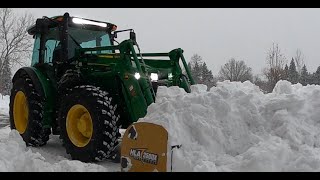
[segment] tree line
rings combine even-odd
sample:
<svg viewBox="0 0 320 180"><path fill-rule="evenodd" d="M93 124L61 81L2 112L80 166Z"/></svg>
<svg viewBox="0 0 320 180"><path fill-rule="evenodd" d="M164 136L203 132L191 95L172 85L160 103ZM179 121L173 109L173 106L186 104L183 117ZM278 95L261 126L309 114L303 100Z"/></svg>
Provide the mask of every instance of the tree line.
<svg viewBox="0 0 320 180"><path fill-rule="evenodd" d="M234 58L232 58L225 63L219 70L218 75L214 76L211 70L208 70L206 63L203 61L201 56L197 54L194 54L188 64L188 65L195 80L197 84L206 84L208 87L208 89L216 85L216 81L222 81L226 80L233 81L238 81L242 82L246 81L250 81L260 87L261 90L266 93L272 92L275 85L279 80L286 80L294 84L299 83L305 86L309 84L313 84L320 85L320 65L315 72L311 73L308 71L304 61L304 56L301 50L297 49L294 57L292 57L290 62L288 63L278 44L274 43L267 53L266 60L266 65L263 70L262 75L253 75L252 68L246 65L245 60L237 60Z"/></svg>

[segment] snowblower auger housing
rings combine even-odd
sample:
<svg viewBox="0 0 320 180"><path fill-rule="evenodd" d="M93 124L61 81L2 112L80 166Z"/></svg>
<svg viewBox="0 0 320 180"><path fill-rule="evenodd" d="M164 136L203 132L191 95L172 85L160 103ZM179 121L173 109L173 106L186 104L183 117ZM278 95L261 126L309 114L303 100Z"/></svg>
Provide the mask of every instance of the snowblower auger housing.
<svg viewBox="0 0 320 180"><path fill-rule="evenodd" d="M67 12L62 16L38 18L33 26L28 29L28 33L34 37L34 45L31 66L22 68L17 71L12 79L13 85L10 100L10 124L12 129L18 130L27 145L38 146L45 145L49 139L49 134L60 135L67 152L72 158L86 162L103 160L112 156L114 150L119 143L119 128L126 128L146 114L148 106L155 101L158 86L180 86L190 93L190 86L194 82L184 58L182 49L175 49L167 53L139 53L135 49L140 49L136 40L136 34L132 29L126 30L130 32L130 38L115 45L116 34L124 31L117 31L117 26L111 23L75 17L71 17Z"/></svg>
<svg viewBox="0 0 320 180"><path fill-rule="evenodd" d="M121 171L126 172L167 172L167 164L168 158L167 154L168 138L168 132L162 126L151 123L143 122L137 122L139 123L134 123L128 127L122 139L121 156Z"/></svg>

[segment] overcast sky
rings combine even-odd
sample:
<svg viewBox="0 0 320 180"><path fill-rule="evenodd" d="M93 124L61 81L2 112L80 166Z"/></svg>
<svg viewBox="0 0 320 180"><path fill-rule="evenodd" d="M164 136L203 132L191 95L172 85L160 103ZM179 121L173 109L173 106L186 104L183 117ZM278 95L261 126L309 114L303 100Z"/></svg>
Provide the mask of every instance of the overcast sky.
<svg viewBox="0 0 320 180"><path fill-rule="evenodd" d="M76 16L110 22L116 24L119 29L133 28L137 34L137 40L143 52L166 52L179 47L185 50L184 55L188 61L194 53L199 54L207 64L214 74L217 74L221 66L228 60L233 57L238 60L244 60L249 66L253 68L254 73L260 73L265 64L266 57L268 50L272 45L272 43L277 43L286 57L289 63L297 48L301 49L305 57L305 62L309 71L313 72L320 64L320 9L262 9L258 8L240 9L215 9L177 9L173 8L165 9L156 9L117 8L111 9L103 8L99 9L95 8L82 9L74 8L30 8L26 9L14 9L19 13L27 11L31 13L36 17L61 15L65 12L69 12L71 16Z"/></svg>

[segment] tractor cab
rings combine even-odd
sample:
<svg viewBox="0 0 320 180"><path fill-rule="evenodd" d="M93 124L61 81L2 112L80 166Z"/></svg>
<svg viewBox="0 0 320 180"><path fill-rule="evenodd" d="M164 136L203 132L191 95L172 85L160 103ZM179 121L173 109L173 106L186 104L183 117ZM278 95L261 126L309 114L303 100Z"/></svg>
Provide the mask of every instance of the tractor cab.
<svg viewBox="0 0 320 180"><path fill-rule="evenodd" d="M111 40L111 32L116 30L117 26L110 23L86 19L75 17L70 17L68 13L63 16L56 16L51 18L45 17L37 19L36 24L31 27L27 30L29 34L33 36L35 40L31 64L32 66L37 65L48 64L52 65L57 64L65 64L72 63L75 58L76 52L78 49L85 48L93 48L113 45L113 42ZM108 53L112 52L109 50L105 50L101 51L90 52L97 54Z"/></svg>

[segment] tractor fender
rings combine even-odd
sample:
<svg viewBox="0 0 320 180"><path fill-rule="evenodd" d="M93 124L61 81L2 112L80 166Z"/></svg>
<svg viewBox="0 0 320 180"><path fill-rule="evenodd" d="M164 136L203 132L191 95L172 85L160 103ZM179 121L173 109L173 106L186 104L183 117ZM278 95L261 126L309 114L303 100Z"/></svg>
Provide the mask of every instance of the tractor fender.
<svg viewBox="0 0 320 180"><path fill-rule="evenodd" d="M34 82L35 89L39 92L42 97L46 97L45 96L44 90L42 84L39 79L39 78L36 73L34 69L30 67L23 67L21 68L15 73L13 77L12 82L13 83L18 79L16 78L22 77L22 74L26 74L31 78L32 82Z"/></svg>
<svg viewBox="0 0 320 180"><path fill-rule="evenodd" d="M54 89L53 86L48 78L39 70L34 67L21 67L15 74L12 80L13 84L17 79L17 78L21 77L22 74L26 74L30 77L34 84L35 89L39 92L42 97L44 97L45 103L45 110L43 119L45 127L49 128L52 126L53 118L52 120L52 115L54 107L54 98L53 94Z"/></svg>

